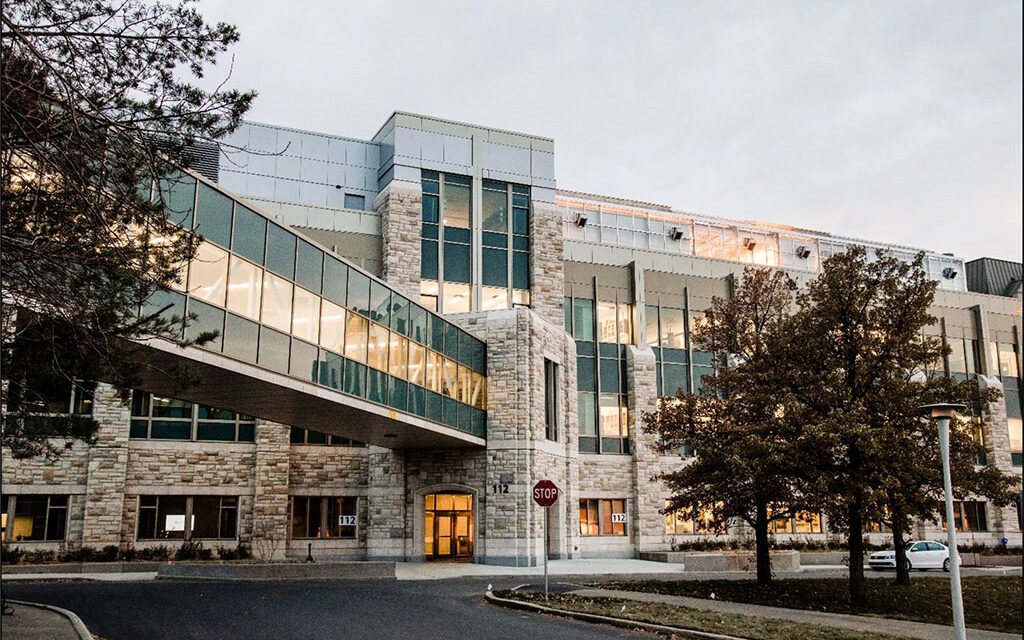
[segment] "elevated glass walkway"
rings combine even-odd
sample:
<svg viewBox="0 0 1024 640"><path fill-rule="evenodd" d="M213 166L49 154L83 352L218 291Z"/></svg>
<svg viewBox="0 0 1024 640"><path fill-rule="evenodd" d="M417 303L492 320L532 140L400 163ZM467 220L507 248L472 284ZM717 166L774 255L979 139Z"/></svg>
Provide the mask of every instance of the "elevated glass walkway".
<svg viewBox="0 0 1024 640"><path fill-rule="evenodd" d="M199 233L203 240L194 259L184 267L174 289L156 291L139 311L144 315L156 313L173 320L186 340L217 331L216 339L183 348L163 339L151 339L142 344L150 363L141 386L150 391L391 448L416 447L484 445L486 418L486 350L483 342L387 286L383 282L196 175L186 174L153 183L150 196L163 202L172 220ZM200 379L182 390L175 372L184 359Z"/></svg>

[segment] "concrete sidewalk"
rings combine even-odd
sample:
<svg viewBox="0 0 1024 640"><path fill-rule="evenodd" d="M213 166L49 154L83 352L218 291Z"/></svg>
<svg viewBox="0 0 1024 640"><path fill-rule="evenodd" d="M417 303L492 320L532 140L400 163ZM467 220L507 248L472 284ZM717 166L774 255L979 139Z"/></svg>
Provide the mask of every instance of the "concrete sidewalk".
<svg viewBox="0 0 1024 640"><path fill-rule="evenodd" d="M698 598L626 591L587 588L570 591L571 594L592 598L601 597L660 603L687 608L776 619L851 630L884 633L923 640L948 640L952 635L952 627L948 626L878 617L828 613ZM967 629L967 637L971 640L1020 640L1020 635L983 630Z"/></svg>
<svg viewBox="0 0 1024 640"><path fill-rule="evenodd" d="M5 640L92 640L92 636L78 617L69 611L46 605L8 601L8 605L14 610L11 615L3 615L0 624L0 639Z"/></svg>

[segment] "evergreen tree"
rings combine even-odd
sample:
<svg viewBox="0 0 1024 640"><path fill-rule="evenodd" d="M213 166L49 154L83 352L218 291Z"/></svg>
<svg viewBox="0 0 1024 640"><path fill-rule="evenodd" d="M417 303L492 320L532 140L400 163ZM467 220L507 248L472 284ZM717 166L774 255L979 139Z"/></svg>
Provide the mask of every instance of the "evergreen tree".
<svg viewBox="0 0 1024 640"><path fill-rule="evenodd" d="M139 309L157 288L170 286L195 250L197 237L170 215L175 168L188 165L189 148L211 142L236 127L256 94L223 89L200 89L204 72L239 36L233 25L209 25L187 1L174 5L133 0L7 0L2 7L0 90L0 153L2 157L2 256L4 416L3 444L17 456L59 453L52 438L92 441L97 424L89 418L45 415L66 410L49 402L53 393L84 379L112 382L125 395L144 365L134 356L130 341L158 334L176 340L158 309L139 317Z"/></svg>

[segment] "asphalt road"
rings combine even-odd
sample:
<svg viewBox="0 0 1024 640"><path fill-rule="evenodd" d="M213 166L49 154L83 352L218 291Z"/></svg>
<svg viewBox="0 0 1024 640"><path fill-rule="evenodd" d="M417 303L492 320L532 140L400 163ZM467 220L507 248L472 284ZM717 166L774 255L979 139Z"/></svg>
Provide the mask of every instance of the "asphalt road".
<svg viewBox="0 0 1024 640"><path fill-rule="evenodd" d="M536 615L487 604L481 596L491 581L495 589L516 586L517 580L461 579L428 581L333 581L213 582L157 581L122 583L69 582L4 583L8 598L58 605L76 612L92 632L107 640L199 640L316 640L320 639L385 640L402 637L417 640L476 638L491 640L584 640L653 637L612 627L579 622L553 616Z"/></svg>

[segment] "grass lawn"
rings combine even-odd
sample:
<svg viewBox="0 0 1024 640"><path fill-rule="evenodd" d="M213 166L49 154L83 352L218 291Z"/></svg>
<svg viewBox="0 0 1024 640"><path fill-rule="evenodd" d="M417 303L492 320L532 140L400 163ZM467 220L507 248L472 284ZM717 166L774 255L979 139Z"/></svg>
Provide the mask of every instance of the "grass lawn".
<svg viewBox="0 0 1024 640"><path fill-rule="evenodd" d="M769 588L761 588L753 580L651 581L603 582L589 585L598 588L617 589L706 598L712 593L721 600L836 613L863 614L948 625L953 625L949 577L915 577L910 586L897 586L894 581L877 578L867 579L867 604L856 609L849 604L847 594L847 580L842 578L792 579L776 580ZM1020 633L1022 626L1022 589L1020 576L974 576L961 579L966 623L968 627L1015 633Z"/></svg>
<svg viewBox="0 0 1024 640"><path fill-rule="evenodd" d="M609 598L585 598L569 594L552 594L546 603L541 593L517 591L500 591L494 593L499 597L529 602L553 608L646 622L694 630L735 636L757 640L896 640L895 636L750 616L720 613L673 606L659 603L647 603Z"/></svg>

